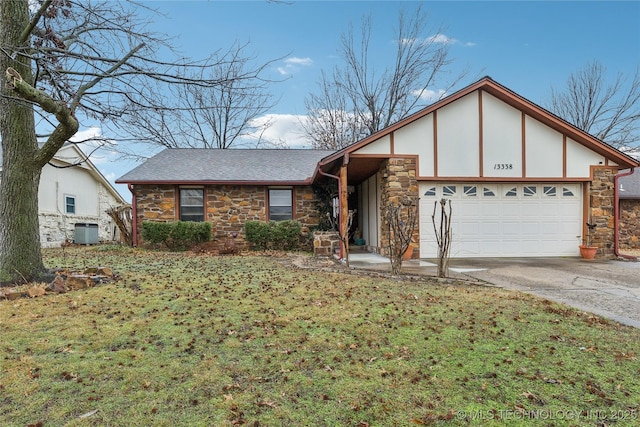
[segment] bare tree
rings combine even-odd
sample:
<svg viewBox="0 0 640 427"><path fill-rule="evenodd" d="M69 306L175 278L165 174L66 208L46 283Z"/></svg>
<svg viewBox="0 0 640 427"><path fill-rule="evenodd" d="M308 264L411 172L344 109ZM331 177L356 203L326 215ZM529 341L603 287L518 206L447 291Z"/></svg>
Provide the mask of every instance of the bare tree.
<svg viewBox="0 0 640 427"><path fill-rule="evenodd" d="M597 61L593 61L570 75L564 88L557 90L552 88L549 103L550 110L579 128L593 135L612 146L621 149L628 149L637 147L640 142L640 66L632 77L619 73L611 83L607 83L607 68Z"/></svg>
<svg viewBox="0 0 640 427"><path fill-rule="evenodd" d="M327 217L331 224L333 230L335 230L339 237L342 247L344 251L343 255L345 262L346 267L349 268L350 267L349 260L349 242L354 233L352 230L353 220L356 210L349 210L347 216L346 221L346 225L344 231L341 230L339 217L334 217L331 213L327 213Z"/></svg>
<svg viewBox="0 0 640 427"><path fill-rule="evenodd" d="M269 85L276 82L262 76L270 64L280 59L275 59L259 65L255 64L255 57L245 54L248 45L236 44L226 51L213 54L212 67L196 71L193 80L207 80L220 82L216 85L205 88L194 85L176 85L163 91L150 88L148 93L153 93L156 99L147 109L133 106L131 114L115 124L118 130L144 144L150 143L170 148L211 148L226 149L232 146L249 145L255 147L262 143L262 134L271 126L272 121L263 121L257 120L275 105L271 95L267 91ZM155 105L165 105L164 109L157 111Z"/></svg>
<svg viewBox="0 0 640 427"><path fill-rule="evenodd" d="M442 278L447 277L449 268L450 248L452 238L451 225L452 212L451 201L444 198L439 201L434 201L434 209L432 215L432 220L436 241L438 247L437 260L438 258L437 269L437 275ZM438 220L436 220L436 214L438 203L440 206L440 214Z"/></svg>
<svg viewBox="0 0 640 427"><path fill-rule="evenodd" d="M371 58L374 47L370 45L373 24L370 17L363 17L359 38L355 36L352 28L342 34L339 54L344 63L342 67L336 67L331 75L322 74L319 84L319 93L309 97L306 101L309 119L304 126L307 135L316 147L327 148L341 148L357 140L370 135L409 115L433 101L426 96L434 85L442 83L438 80L450 64L449 53L450 45L436 36L442 31L433 31L427 27L427 14L419 7L410 14L400 11L396 36L397 49L393 64L383 69L376 68ZM443 94L457 83L461 76L437 93Z"/></svg>
<svg viewBox="0 0 640 427"><path fill-rule="evenodd" d="M105 211L114 221L120 232L121 240L123 242L129 246L133 246L133 214L131 206L122 205L120 206L111 207Z"/></svg>
<svg viewBox="0 0 640 427"><path fill-rule="evenodd" d="M36 279L45 272L41 256L38 220L38 187L42 168L77 131L81 121L99 121L105 123L123 121L140 109L162 112L168 109L149 88L163 90L167 87L183 86L200 88L204 91L227 83L226 77L211 75L209 70L215 70L215 57L199 61L183 59L163 60L171 51L165 36L152 34L147 29L148 22L139 18L138 8L145 7L133 2L88 2L77 0L13 0L0 2L0 76L3 80L0 92L0 136L2 140L2 179L0 183L0 282Z"/></svg>
<svg viewBox="0 0 640 427"><path fill-rule="evenodd" d="M346 94L337 84L326 77L323 71L319 84L320 88L320 94L310 94L305 100L305 106L307 110L306 121L300 123L314 148L338 150L355 142L368 135L367 126L350 109Z"/></svg>
<svg viewBox="0 0 640 427"><path fill-rule="evenodd" d="M407 197L394 204L389 204L384 207L384 215L386 224L388 229L387 235L392 274L400 274L404 255L409 249L418 219L418 202L413 198Z"/></svg>

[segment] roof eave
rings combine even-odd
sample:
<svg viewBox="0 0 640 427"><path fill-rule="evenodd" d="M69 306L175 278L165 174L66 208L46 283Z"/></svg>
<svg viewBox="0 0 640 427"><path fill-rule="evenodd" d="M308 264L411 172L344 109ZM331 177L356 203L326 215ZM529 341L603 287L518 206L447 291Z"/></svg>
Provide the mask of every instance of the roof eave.
<svg viewBox="0 0 640 427"><path fill-rule="evenodd" d="M292 180L282 181L276 181L272 180L266 181L240 180L157 180L116 180L115 182L119 184L146 185L240 185L244 186L248 185L269 186L302 186L311 184L311 178L303 181Z"/></svg>

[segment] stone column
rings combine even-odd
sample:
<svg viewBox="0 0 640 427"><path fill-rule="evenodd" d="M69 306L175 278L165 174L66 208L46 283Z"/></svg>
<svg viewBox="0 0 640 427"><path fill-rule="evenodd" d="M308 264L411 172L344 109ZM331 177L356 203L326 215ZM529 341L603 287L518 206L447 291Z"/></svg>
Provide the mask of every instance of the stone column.
<svg viewBox="0 0 640 427"><path fill-rule="evenodd" d="M380 169L381 195L380 205L381 213L381 227L380 232L381 254L385 256L389 256L388 243L388 225L384 213L384 207L390 204L398 204L400 200L406 197L412 197L418 204L418 184L416 178L416 158L391 158L384 161ZM419 255L419 224L416 225L412 238L413 253L411 257Z"/></svg>
<svg viewBox="0 0 640 427"><path fill-rule="evenodd" d="M596 228L590 232L590 245L598 247L597 257L600 258L613 255L614 247L614 177L618 170L617 167L611 167L603 166L593 168L593 179L589 185L589 217L585 219L592 224L596 224Z"/></svg>

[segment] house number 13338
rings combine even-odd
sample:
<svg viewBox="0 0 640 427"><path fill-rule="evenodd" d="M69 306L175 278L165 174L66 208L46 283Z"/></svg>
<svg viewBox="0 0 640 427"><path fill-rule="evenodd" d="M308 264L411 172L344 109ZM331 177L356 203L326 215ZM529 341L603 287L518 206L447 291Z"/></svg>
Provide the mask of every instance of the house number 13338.
<svg viewBox="0 0 640 427"><path fill-rule="evenodd" d="M509 170L513 169L513 164L509 163L510 164L502 163L495 163L494 165L494 169L501 170Z"/></svg>

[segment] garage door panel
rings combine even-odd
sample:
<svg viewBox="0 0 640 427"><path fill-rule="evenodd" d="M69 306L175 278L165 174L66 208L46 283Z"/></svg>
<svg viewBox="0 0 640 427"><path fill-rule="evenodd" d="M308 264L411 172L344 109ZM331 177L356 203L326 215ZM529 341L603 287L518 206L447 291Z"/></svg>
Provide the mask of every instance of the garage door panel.
<svg viewBox="0 0 640 427"><path fill-rule="evenodd" d="M456 183L457 192L453 198L444 195L444 186L452 188L452 184L428 185L437 187L436 196L421 198L420 232L421 236L421 257L434 257L437 250L433 235L433 226L431 217L434 202L443 196L452 200L452 229L453 235L451 257L523 256L578 256L578 237L581 233L582 193L579 184L519 184L509 183L484 185L478 186L475 195L471 192L464 193L462 189L475 184L464 184Z"/></svg>
<svg viewBox="0 0 640 427"><path fill-rule="evenodd" d="M495 236L499 235L500 229L500 223L498 222L485 222L483 221L480 225L482 235L488 237L486 238L490 238L487 236Z"/></svg>
<svg viewBox="0 0 640 427"><path fill-rule="evenodd" d="M500 231L501 229L500 235L504 238L508 238L514 236L519 236L520 234L520 224L516 222L505 222L501 224Z"/></svg>

